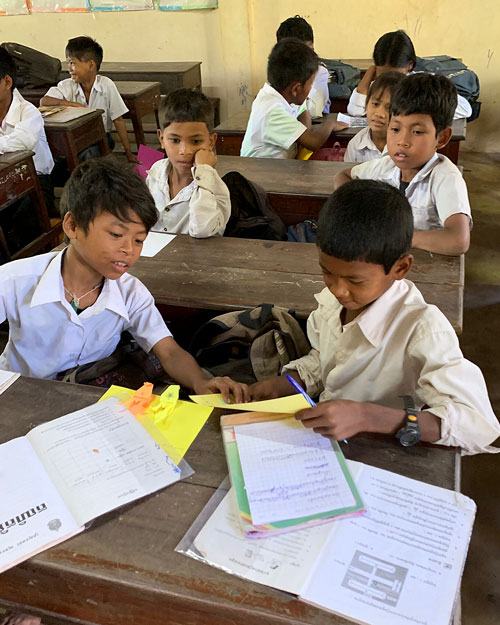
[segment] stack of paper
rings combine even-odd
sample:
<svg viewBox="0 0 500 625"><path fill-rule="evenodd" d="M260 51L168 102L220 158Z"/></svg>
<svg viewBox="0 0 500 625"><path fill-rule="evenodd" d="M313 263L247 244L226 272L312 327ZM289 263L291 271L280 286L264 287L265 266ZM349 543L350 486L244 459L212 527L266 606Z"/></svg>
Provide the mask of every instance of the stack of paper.
<svg viewBox="0 0 500 625"><path fill-rule="evenodd" d="M15 382L20 375L19 373L2 370L0 368L0 394L6 390L9 386Z"/></svg>

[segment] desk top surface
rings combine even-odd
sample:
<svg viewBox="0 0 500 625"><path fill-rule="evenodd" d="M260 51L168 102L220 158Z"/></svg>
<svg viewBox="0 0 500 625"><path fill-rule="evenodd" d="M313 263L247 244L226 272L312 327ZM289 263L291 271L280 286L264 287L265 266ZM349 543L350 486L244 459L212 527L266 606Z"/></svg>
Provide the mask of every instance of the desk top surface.
<svg viewBox="0 0 500 625"><path fill-rule="evenodd" d="M161 87L161 83L157 82L129 81L115 81L115 84L121 96L128 97L140 95L149 91L160 92Z"/></svg>
<svg viewBox="0 0 500 625"><path fill-rule="evenodd" d="M96 109L78 117L67 121L59 121L53 120L51 116L44 118L44 126L46 130L55 131L61 131L65 132L74 130L86 124L93 123L97 120L102 120L102 115L104 111L100 109Z"/></svg>
<svg viewBox="0 0 500 625"><path fill-rule="evenodd" d="M8 152L0 155L0 171L4 170L31 158L34 156L34 152L30 151L17 151L15 152Z"/></svg>
<svg viewBox="0 0 500 625"><path fill-rule="evenodd" d="M318 306L314 295L325 288L317 258L316 244L219 237L196 239L186 235L178 235L154 257L141 257L130 273L139 278L152 293L157 304L227 311L248 308L267 302L296 311L299 317L305 318ZM413 280L429 303L437 305L447 317L457 332L461 332L462 324L464 269L464 257L443 256L419 250L412 250L415 260L409 279Z"/></svg>
<svg viewBox="0 0 500 625"><path fill-rule="evenodd" d="M123 623L175 625L188 622L209 625L342 625L345 620L297 601L291 595L242 580L174 552L174 548L194 521L227 473L219 425L219 413L214 412L186 455L186 460L196 472L191 477L142 500L100 517L83 533L2 574L0 578L0 596L4 600L106 625ZM0 408L3 426L0 431L0 443L25 434L34 426L96 402L103 389L66 384L61 382L20 378L0 396ZM407 452L393 438L377 436L369 438L355 437L342 447L347 457L447 488L454 488L459 474L460 458L456 450L420 445Z"/></svg>
<svg viewBox="0 0 500 625"><path fill-rule="evenodd" d="M201 61L168 61L163 62L102 62L100 69L101 73L111 72L120 73L142 72L147 73L152 73L156 72L163 73L182 73L190 70L194 67L201 66Z"/></svg>
<svg viewBox="0 0 500 625"><path fill-rule="evenodd" d="M227 119L217 126L214 131L219 134L230 135L237 135L245 133L251 111L241 111ZM452 127L453 131L452 138L453 141L461 141L466 139L466 119L459 119L453 121ZM345 137L350 138L356 135L361 129L361 127L349 127L342 130L333 132L332 135L340 138ZM337 118L337 113L332 113L323 117L326 119Z"/></svg>

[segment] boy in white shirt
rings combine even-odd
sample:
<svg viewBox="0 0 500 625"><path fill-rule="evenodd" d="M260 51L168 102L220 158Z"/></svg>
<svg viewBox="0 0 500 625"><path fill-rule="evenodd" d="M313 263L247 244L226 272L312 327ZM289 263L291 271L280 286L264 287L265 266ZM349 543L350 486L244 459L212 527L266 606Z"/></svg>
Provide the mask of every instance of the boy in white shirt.
<svg viewBox="0 0 500 625"><path fill-rule="evenodd" d="M16 66L10 54L5 49L0 47L0 154L18 151L34 151L33 160L49 213L54 214L54 201L51 174L54 164L53 158L47 142L42 116L36 107L22 97L15 87L16 77ZM0 213L0 223L11 254L38 236L41 232L33 206L28 198L23 198Z"/></svg>
<svg viewBox="0 0 500 625"><path fill-rule="evenodd" d="M416 286L406 278L414 260L410 253L413 229L412 211L407 201L396 189L382 182L359 180L341 186L327 201L320 215L317 238L319 260L326 287L316 298L319 306L308 318L308 337L312 345L309 354L285 366L281 377L259 381L250 387L252 401L293 394L293 389L284 374L291 374L313 398L319 396L319 405L295 414L304 425L325 436L341 440L362 432L376 432L396 435L404 446L415 444L418 440L461 447L466 453L499 452L500 448L488 447L500 434L500 427L491 407L483 377L479 369L462 355L456 335L450 323L437 307L426 303ZM417 407L416 412L403 400L403 396L411 396Z"/></svg>
<svg viewBox="0 0 500 625"><path fill-rule="evenodd" d="M0 368L32 377L53 379L61 372L105 358L114 352L123 331L129 331L146 353L152 350L166 372L179 383L199 393L221 392L228 399L231 392L236 400L247 397L247 386L233 382L230 378L207 378L194 359L175 342L154 303L153 297L140 281L127 273L138 259L148 232L157 219L157 212L150 194L143 180L113 159L87 160L75 169L65 187L61 199L64 232L69 243L65 250L15 261L0 267L0 322L9 321L9 341L0 358Z"/></svg>
<svg viewBox="0 0 500 625"><path fill-rule="evenodd" d="M41 104L45 106L61 105L104 109L103 122L110 148L114 149L114 142L111 136L112 125L114 125L124 148L127 159L131 162L137 162L136 158L131 151L124 119L122 116L129 111L120 95L116 86L110 78L98 74L103 57L103 49L97 42L89 37L81 36L69 40L65 51L70 78L61 81L55 86L50 88L45 96L41 98ZM79 155L80 160L99 156L99 152L90 148Z"/></svg>
<svg viewBox="0 0 500 625"><path fill-rule="evenodd" d="M153 197L160 216L152 230L156 231L189 234L197 239L223 234L231 212L229 190L215 169L217 159L213 150L217 136L213 131L213 108L207 97L196 89L179 89L169 94L163 103L160 112L160 122L162 130L158 132L160 143L168 158L156 162L149 171L146 182Z"/></svg>
<svg viewBox="0 0 500 625"><path fill-rule="evenodd" d="M468 250L470 240L471 214L466 185L458 168L446 157L436 152L448 143L452 135L451 123L457 100L456 88L446 77L429 74L419 73L407 77L399 84L391 100L391 114L387 137L387 155L355 166L338 174L334 182L335 188L352 179L361 178L381 180L399 188L406 196L413 210L415 231L412 243L413 247L443 254L456 255L464 253Z"/></svg>
<svg viewBox="0 0 500 625"><path fill-rule="evenodd" d="M400 72L387 72L380 75L371 85L367 96L366 113L368 126L361 129L349 142L344 157L345 162L360 163L379 158L387 153L387 130L389 122L391 97L396 87L404 77Z"/></svg>
<svg viewBox="0 0 500 625"><path fill-rule="evenodd" d="M306 102L307 109L312 118L319 117L330 112L330 100L328 87L329 75L327 68L320 63L315 78L308 96ZM302 41L314 51L314 39L313 30L310 24L302 17L297 15L287 19L281 23L276 33L277 43L283 39L293 37Z"/></svg>
<svg viewBox="0 0 500 625"><path fill-rule="evenodd" d="M313 127L310 113L306 109L306 100L311 90L318 68L318 57L308 45L294 38L282 39L274 46L269 56L267 71L267 81L254 100L240 154L246 157L296 158L298 146L314 151L320 149L329 137L332 131L346 128L346 124L332 120L326 121Z"/></svg>

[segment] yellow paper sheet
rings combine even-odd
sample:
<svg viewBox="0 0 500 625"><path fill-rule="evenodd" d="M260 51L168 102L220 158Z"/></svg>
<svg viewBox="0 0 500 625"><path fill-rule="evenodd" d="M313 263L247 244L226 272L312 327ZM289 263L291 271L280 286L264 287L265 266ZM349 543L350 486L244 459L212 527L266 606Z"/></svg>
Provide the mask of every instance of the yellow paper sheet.
<svg viewBox="0 0 500 625"><path fill-rule="evenodd" d="M153 400L144 413L136 415L137 419L174 462L178 464L183 457L212 412L212 408L202 405L198 405L184 401L178 401L156 411L152 408L159 400L159 396L152 395ZM108 390L98 401L101 401L109 397L117 397L123 402L129 401L135 392L131 389L113 385Z"/></svg>
<svg viewBox="0 0 500 625"><path fill-rule="evenodd" d="M222 394L211 394L207 395L191 395L190 399L198 404L211 407L237 410L276 413L283 413L294 414L303 409L310 407L306 399L301 394L296 394L280 398L262 401L234 404L227 404L222 398Z"/></svg>

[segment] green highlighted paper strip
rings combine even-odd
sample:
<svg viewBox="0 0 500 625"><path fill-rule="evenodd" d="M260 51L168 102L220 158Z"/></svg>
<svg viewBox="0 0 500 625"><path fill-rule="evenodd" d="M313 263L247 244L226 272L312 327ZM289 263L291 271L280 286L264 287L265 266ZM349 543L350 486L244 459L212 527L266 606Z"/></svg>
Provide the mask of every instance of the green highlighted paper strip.
<svg viewBox="0 0 500 625"><path fill-rule="evenodd" d="M181 460L212 412L213 408L184 401L178 400L179 386L171 385L161 396L151 395L151 402L139 411L131 410L141 424L177 465ZM99 401L103 400L109 397L116 397L126 404L132 402L137 391L130 389L113 385L106 392Z"/></svg>

